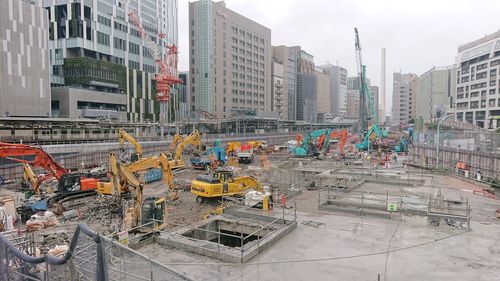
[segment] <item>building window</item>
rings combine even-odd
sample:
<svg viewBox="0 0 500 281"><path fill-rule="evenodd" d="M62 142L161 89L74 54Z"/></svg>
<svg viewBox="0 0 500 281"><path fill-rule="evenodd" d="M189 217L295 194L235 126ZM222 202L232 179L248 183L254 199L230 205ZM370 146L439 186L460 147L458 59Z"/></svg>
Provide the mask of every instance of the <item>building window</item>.
<svg viewBox="0 0 500 281"><path fill-rule="evenodd" d="M115 37L114 38L114 47L115 49L126 50L126 41L122 39Z"/></svg>
<svg viewBox="0 0 500 281"><path fill-rule="evenodd" d="M110 39L109 35L102 33L98 31L97 32L97 43L102 45L109 46L110 42L109 43Z"/></svg>
<svg viewBox="0 0 500 281"><path fill-rule="evenodd" d="M140 51L140 46L134 43L130 42L129 43L129 52L133 54L139 55Z"/></svg>
<svg viewBox="0 0 500 281"><path fill-rule="evenodd" d="M111 21L110 19L100 15L98 15L98 22L103 25L110 27L111 25Z"/></svg>

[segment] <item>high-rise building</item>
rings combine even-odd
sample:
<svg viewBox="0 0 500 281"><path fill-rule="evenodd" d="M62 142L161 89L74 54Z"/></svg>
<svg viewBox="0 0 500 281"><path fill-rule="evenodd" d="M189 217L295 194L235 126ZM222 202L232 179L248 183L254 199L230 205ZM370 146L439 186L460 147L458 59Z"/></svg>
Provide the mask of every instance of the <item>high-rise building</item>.
<svg viewBox="0 0 500 281"><path fill-rule="evenodd" d="M284 82L283 87L283 120L296 120L297 87L298 62L299 62L300 47L296 46L291 47L283 46L273 46L273 60L275 60L279 63L283 65L283 78Z"/></svg>
<svg viewBox="0 0 500 281"><path fill-rule="evenodd" d="M404 74L400 72L396 72L398 73L393 73L393 92L392 115L392 124L402 124L407 123L414 120L416 116L416 91L418 80L418 76L412 73L408 73Z"/></svg>
<svg viewBox="0 0 500 281"><path fill-rule="evenodd" d="M441 67L434 67L419 76L419 80L417 88L416 101L416 118L421 117L425 121L433 121L446 115L454 105L452 103L456 93L456 68L453 66Z"/></svg>
<svg viewBox="0 0 500 281"><path fill-rule="evenodd" d="M79 1L66 0L50 1L36 0L40 5L49 11L50 26L49 31L49 53L51 68L52 102L52 111L54 116L65 117L107 117L133 121L158 121L159 107L157 102L154 77L158 69L151 53L142 39L138 30L129 20L128 12L132 11L140 18L143 28L150 38L160 46L160 54L167 52L163 46L177 44L177 0L139 1L111 1L107 0Z"/></svg>
<svg viewBox="0 0 500 281"><path fill-rule="evenodd" d="M210 112L221 118L244 114L254 114L271 111L271 30L227 8L223 1L201 0L189 3L190 64L191 88L191 94L194 99L195 110Z"/></svg>
<svg viewBox="0 0 500 281"><path fill-rule="evenodd" d="M340 66L330 65L323 65L325 66L320 66L328 72L331 80L331 89L330 97L331 95L330 105L333 115L337 117L342 117L346 115L347 107L347 69Z"/></svg>
<svg viewBox="0 0 500 281"><path fill-rule="evenodd" d="M380 122L385 120L381 120L379 115L380 107L379 105L380 99L379 87L377 86L369 86L369 88L370 92L373 97L374 105L374 113L371 114L376 114L379 121ZM372 116L369 116L369 118L372 118Z"/></svg>
<svg viewBox="0 0 500 281"><path fill-rule="evenodd" d="M456 58L457 71L456 72L456 119L460 121L471 123L483 128L490 128L494 129L500 127L500 94L499 87L500 83L499 79L500 53L500 31L498 31L475 41L463 45L458 48L458 54Z"/></svg>
<svg viewBox="0 0 500 281"><path fill-rule="evenodd" d="M348 118L354 119L358 119L359 117L359 105L360 99L359 90L347 90L346 94L347 96L347 109L345 117Z"/></svg>
<svg viewBox="0 0 500 281"><path fill-rule="evenodd" d="M329 71L320 67L315 67L315 69L317 80L317 94L316 92L317 100L317 114L333 114L332 106L331 83L332 79L331 79Z"/></svg>
<svg viewBox="0 0 500 281"><path fill-rule="evenodd" d="M0 11L0 42L4 43L0 51L0 116L17 116L50 117L50 98L48 36L49 32L48 15L47 11L26 1L3 1Z"/></svg>
<svg viewBox="0 0 500 281"><path fill-rule="evenodd" d="M379 112L379 122L384 123L385 123L386 107L386 48L382 48L381 51L381 78L380 85L379 110L376 112Z"/></svg>
<svg viewBox="0 0 500 281"><path fill-rule="evenodd" d="M296 120L299 120L309 122L316 122L317 118L317 81L314 63L312 55L301 49L299 57L297 80L297 92L296 115Z"/></svg>
<svg viewBox="0 0 500 281"><path fill-rule="evenodd" d="M182 120L186 120L191 118L190 89L189 72L179 72L179 78L182 82L177 86L178 90L174 96L177 108L175 119L177 121Z"/></svg>
<svg viewBox="0 0 500 281"><path fill-rule="evenodd" d="M279 118L283 120L284 118L286 108L284 102L284 90L283 92L284 84L284 69L282 64L276 61L273 61L272 66L272 110L278 113Z"/></svg>

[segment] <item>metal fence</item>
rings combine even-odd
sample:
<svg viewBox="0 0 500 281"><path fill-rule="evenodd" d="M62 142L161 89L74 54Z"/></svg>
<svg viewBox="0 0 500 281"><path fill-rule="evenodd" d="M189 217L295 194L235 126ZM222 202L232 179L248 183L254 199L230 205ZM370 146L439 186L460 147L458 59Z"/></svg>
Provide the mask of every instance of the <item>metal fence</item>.
<svg viewBox="0 0 500 281"><path fill-rule="evenodd" d="M440 130L439 139L438 137L437 130L430 130L424 133L415 133L413 141L417 143L430 144L436 145L438 141L438 138L440 147L446 147L458 149L490 153L500 154L500 133L481 131L464 131Z"/></svg>
<svg viewBox="0 0 500 281"><path fill-rule="evenodd" d="M15 233L0 234L0 281L31 280L35 281L64 280L90 280L103 281L114 280L118 281L153 280L191 280L176 272L118 243L113 240L95 233L82 223L76 229L67 252L58 257L47 255L35 257L36 251L32 234L26 233L19 235Z"/></svg>

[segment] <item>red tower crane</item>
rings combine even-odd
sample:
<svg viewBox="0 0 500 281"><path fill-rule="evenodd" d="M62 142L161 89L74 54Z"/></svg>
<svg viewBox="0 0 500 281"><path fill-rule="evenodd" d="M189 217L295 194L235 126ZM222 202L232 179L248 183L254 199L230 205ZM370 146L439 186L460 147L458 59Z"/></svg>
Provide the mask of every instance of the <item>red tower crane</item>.
<svg viewBox="0 0 500 281"><path fill-rule="evenodd" d="M165 46L166 50L165 54L162 56L161 51L161 47L154 41L150 37L143 27L138 16L131 10L128 14L130 22L134 24L143 40L146 47L159 67L159 73L155 76L157 93L156 99L160 102L160 121L165 121L166 105L169 100L172 86L182 82L178 77L177 65L178 61L178 50L176 44ZM157 35L160 38L165 38L165 34L161 33Z"/></svg>

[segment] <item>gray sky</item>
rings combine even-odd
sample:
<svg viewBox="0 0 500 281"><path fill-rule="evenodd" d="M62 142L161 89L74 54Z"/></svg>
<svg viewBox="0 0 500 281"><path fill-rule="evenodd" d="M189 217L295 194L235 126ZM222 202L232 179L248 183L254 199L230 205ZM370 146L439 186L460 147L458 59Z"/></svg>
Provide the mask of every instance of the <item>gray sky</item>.
<svg viewBox="0 0 500 281"><path fill-rule="evenodd" d="M446 66L454 63L458 46L477 39L500 29L500 0L420 0L416 1L398 0L360 0L350 1L326 0L225 0L227 8L239 13L271 29L272 33L272 45L298 45L314 56L315 64L320 65L328 62L346 67L350 76L356 76L356 68L354 44L354 27L358 28L363 51L363 60L367 67L368 78L372 81L372 85L380 85L380 54L382 46L387 48L387 63L386 100L388 109L392 103L392 73L396 71L411 72L420 75L433 66ZM179 70L188 70L188 0L179 0Z"/></svg>

